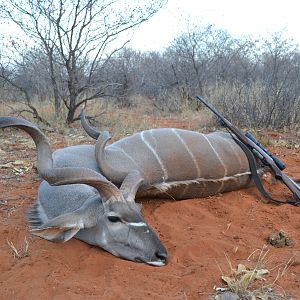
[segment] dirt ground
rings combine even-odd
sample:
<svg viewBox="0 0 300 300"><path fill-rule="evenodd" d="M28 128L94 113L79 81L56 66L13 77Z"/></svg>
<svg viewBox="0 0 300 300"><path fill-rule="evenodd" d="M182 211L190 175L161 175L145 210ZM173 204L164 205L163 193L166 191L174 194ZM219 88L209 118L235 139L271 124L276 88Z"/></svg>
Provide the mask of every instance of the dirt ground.
<svg viewBox="0 0 300 300"><path fill-rule="evenodd" d="M226 193L205 199L195 199L180 201L169 201L157 199L143 201L143 213L146 219L156 231L169 253L169 261L165 267L153 267L120 259L102 250L74 239L62 244L56 244L30 235L26 218L26 212L35 199L40 180L31 164L36 158L34 147L25 134L14 131L0 132L0 164L21 160L25 166L16 164L14 168L0 168L0 299L174 299L209 299L214 292L214 287L224 286L220 276L230 273L228 258L234 268L239 264L250 265L247 259L250 254L267 243L267 237L272 233L279 230L284 230L293 241L292 245L282 248L276 248L269 245L268 261L265 267L271 272L266 277L268 282L273 282L288 260L292 258L292 263L284 276L279 278L274 287L277 292L287 296L286 299L300 299L300 208L289 205L277 206L260 202L260 196L255 187ZM276 148L272 148L287 164L287 174L296 178L300 178L300 149L278 144ZM68 141L56 133L46 133L54 148L58 148L66 145L92 141L81 134L70 135ZM13 243L17 249L23 248L25 237L28 242L28 251L20 251L21 258L14 258L9 242ZM283 198L287 191L279 184L270 187L277 196ZM185 127L184 124L176 124L177 127Z"/></svg>

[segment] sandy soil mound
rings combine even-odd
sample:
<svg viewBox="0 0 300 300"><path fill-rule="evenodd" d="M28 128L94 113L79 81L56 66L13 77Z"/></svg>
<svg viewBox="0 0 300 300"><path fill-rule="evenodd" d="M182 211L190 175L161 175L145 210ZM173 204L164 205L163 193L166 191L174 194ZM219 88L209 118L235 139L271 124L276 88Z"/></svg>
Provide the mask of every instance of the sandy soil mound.
<svg viewBox="0 0 300 300"><path fill-rule="evenodd" d="M215 286L222 286L221 275L230 272L225 252L234 266L240 263L247 265L247 257L256 249L267 243L268 236L275 231L284 230L293 241L293 245L282 248L276 248L269 245L269 260L266 267L270 270L293 257L293 262L285 276L277 282L284 288L277 291L284 292L294 299L300 299L300 208L288 205L276 206L258 201L260 197L255 188L226 193L211 198L186 200L178 202L155 199L143 202L143 211L145 218L156 231L169 252L169 263L164 267L152 267L119 259L104 251L74 239L64 244L55 244L30 235L25 214L35 198L40 180L32 168L22 176L15 175L16 171L9 169L1 169L0 192L0 299L174 299L208 299ZM10 141L9 146L2 146L1 163L18 159L29 161L35 161L35 150ZM300 177L300 153L282 147L279 153L288 164L289 175ZM23 253L24 258L14 258L7 241L11 242L19 249L24 243L25 236L28 242L29 251L27 256ZM278 196L283 197L286 190L279 183L271 188ZM269 276L270 281L275 279L277 271Z"/></svg>

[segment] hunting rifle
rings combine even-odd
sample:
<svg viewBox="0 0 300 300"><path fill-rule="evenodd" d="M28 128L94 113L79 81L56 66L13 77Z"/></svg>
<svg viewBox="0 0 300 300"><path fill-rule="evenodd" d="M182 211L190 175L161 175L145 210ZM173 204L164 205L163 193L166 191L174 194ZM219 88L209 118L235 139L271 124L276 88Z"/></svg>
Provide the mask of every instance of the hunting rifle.
<svg viewBox="0 0 300 300"><path fill-rule="evenodd" d="M219 119L221 122L222 126L224 126L232 136L235 141L239 144L247 156L252 177L257 187L264 197L270 201L277 204L285 204L287 203L296 206L300 206L300 186L292 179L282 172L285 168L285 164L281 161L267 149L260 144L255 138L255 137L248 132L244 133L237 128L229 121L224 117L214 108L201 97L196 95L196 98L212 111ZM253 154L261 161L263 165L268 166L274 173L276 179L281 181L289 188L293 195L294 200L290 201L286 201L276 200L271 197L266 191L263 186L257 172L255 161L253 157Z"/></svg>

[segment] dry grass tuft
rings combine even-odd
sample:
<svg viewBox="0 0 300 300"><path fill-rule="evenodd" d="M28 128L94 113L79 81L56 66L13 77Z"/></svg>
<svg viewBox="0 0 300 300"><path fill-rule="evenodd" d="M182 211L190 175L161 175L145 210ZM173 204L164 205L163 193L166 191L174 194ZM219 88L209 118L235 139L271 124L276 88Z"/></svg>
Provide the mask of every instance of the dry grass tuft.
<svg viewBox="0 0 300 300"><path fill-rule="evenodd" d="M228 285L224 288L216 288L217 292L216 300L218 295L224 293L232 293L239 297L239 299L248 300L266 300L273 299L271 300L288 299L283 290L278 284L278 280L286 274L293 262L293 258L291 258L287 261L269 270L265 267L269 261L269 251L265 244L261 249L257 249L249 256L247 260L250 264L255 264L249 268L242 264L239 264L235 269L232 265L230 260L226 254L226 256L230 269L230 275L222 276L222 280ZM276 272L276 276L273 280L266 278L267 275ZM278 294L275 290L275 288L281 288L282 292Z"/></svg>
<svg viewBox="0 0 300 300"><path fill-rule="evenodd" d="M27 239L25 236L23 243L20 247L17 248L14 244L14 243L10 241L7 238L7 243L10 248L12 255L14 258L15 259L21 259L29 256L29 244Z"/></svg>
<svg viewBox="0 0 300 300"><path fill-rule="evenodd" d="M120 109L111 103L107 102L96 102L88 104L90 105L86 110L86 116L98 116L91 121L92 126L93 126L99 130L107 130L113 134L113 140L116 140L120 138L134 133L140 131L151 128L151 124L139 110L138 108L129 109L125 108Z"/></svg>

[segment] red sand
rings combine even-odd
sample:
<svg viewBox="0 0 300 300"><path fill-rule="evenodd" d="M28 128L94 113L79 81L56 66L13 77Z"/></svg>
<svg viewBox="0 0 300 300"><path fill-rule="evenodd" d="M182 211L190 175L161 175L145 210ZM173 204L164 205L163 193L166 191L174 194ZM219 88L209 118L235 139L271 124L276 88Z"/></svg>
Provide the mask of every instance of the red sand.
<svg viewBox="0 0 300 300"><path fill-rule="evenodd" d="M153 267L119 259L104 251L74 239L64 244L57 244L29 235L25 213L36 197L39 180L33 169L28 173L18 177L9 169L1 169L0 190L0 299L161 299L208 299L215 286L222 286L221 275L229 273L229 267L225 256L225 252L235 268L239 263L248 264L246 259L255 249L260 248L266 243L267 236L280 229L284 230L294 242L292 246L281 248L268 247L270 259L266 267L270 270L292 257L294 261L285 276L277 282L292 299L300 299L300 208L288 205L278 206L259 202L260 195L255 188L226 193L206 199L196 199L180 201L170 201L155 199L143 203L143 213L146 219L156 231L169 252L169 263L163 267ZM6 152L1 154L1 163L17 159L35 161L35 151L24 145L15 145L12 141L0 148ZM283 148L276 149L288 166L288 174L300 178L300 151ZM14 243L17 248L21 246L26 236L29 243L29 256L19 259L14 259L6 240ZM272 188L280 198L285 194L282 185L278 184ZM275 271L267 278L272 281L278 275ZM278 287L278 292L284 292Z"/></svg>

